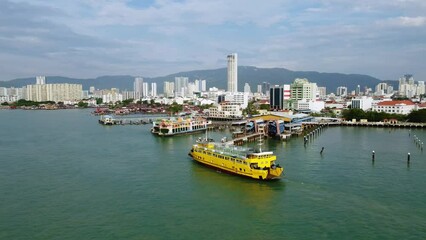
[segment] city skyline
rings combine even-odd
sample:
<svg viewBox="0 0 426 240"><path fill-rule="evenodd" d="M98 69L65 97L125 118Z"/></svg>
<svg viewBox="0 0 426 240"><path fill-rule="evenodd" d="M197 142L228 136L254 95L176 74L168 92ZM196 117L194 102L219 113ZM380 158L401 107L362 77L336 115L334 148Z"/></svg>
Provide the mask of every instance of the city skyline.
<svg viewBox="0 0 426 240"><path fill-rule="evenodd" d="M162 76L176 72L203 69L214 69L226 66L226 60L222 57L231 52L237 52L240 57L239 66L279 67L295 70L367 74L383 80L398 79L401 73L411 73L419 80L425 80L426 74L422 65L425 61L426 17L426 3L422 1L376 1L372 2L332 1L299 2L271 1L260 4L256 1L227 1L221 0L208 3L194 0L184 1L159 0L155 1L78 1L7 0L0 2L0 62L0 80L10 80L16 78L43 75L49 76L56 75L85 78L107 75L128 75L149 77Z"/></svg>

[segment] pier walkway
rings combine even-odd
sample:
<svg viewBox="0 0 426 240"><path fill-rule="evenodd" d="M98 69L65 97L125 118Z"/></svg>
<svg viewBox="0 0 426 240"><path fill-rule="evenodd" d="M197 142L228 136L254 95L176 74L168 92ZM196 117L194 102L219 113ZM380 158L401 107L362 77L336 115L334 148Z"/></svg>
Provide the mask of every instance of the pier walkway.
<svg viewBox="0 0 426 240"><path fill-rule="evenodd" d="M402 128L426 128L426 123L420 123L400 122L395 123L385 122L347 122L343 121L341 122L306 122L302 123L302 125L307 126L315 126L319 125L328 126L349 126L374 127L381 127Z"/></svg>

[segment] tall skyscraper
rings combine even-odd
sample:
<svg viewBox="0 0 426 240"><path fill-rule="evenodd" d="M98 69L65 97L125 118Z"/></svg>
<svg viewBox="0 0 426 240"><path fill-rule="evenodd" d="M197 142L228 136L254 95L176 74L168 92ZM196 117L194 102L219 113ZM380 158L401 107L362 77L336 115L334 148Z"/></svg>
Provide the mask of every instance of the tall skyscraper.
<svg viewBox="0 0 426 240"><path fill-rule="evenodd" d="M164 95L167 97L172 97L174 94L174 82L166 82L168 81L164 82L164 88L163 86L164 91Z"/></svg>
<svg viewBox="0 0 426 240"><path fill-rule="evenodd" d="M151 82L151 95L152 97L156 97L157 95L157 85L154 81L152 84Z"/></svg>
<svg viewBox="0 0 426 240"><path fill-rule="evenodd" d="M148 84L147 82L143 82L143 88L142 97L147 97L149 95L149 91Z"/></svg>
<svg viewBox="0 0 426 240"><path fill-rule="evenodd" d="M269 90L270 88L270 83L268 82L263 82L262 85L262 90L265 95L269 95L267 94L271 92Z"/></svg>
<svg viewBox="0 0 426 240"><path fill-rule="evenodd" d="M36 79L36 84L46 84L45 77L46 76L37 76Z"/></svg>
<svg viewBox="0 0 426 240"><path fill-rule="evenodd" d="M237 55L236 53L232 53L227 56L228 63L227 66L228 87L228 92L238 92L238 70Z"/></svg>
<svg viewBox="0 0 426 240"><path fill-rule="evenodd" d="M143 89L143 78L141 77L136 77L134 81L134 90L135 98L138 99L142 97Z"/></svg>
<svg viewBox="0 0 426 240"><path fill-rule="evenodd" d="M278 110L282 110L284 107L284 88L279 86L280 85L275 85L275 86L270 88L270 95L269 93L270 99L270 108L273 109Z"/></svg>
<svg viewBox="0 0 426 240"><path fill-rule="evenodd" d="M249 84L247 83L245 83L244 90L245 93L251 93L251 88Z"/></svg>
<svg viewBox="0 0 426 240"><path fill-rule="evenodd" d="M174 83L175 89L175 94L178 96L184 96L185 90L188 86L188 77L175 77L175 85Z"/></svg>
<svg viewBox="0 0 426 240"><path fill-rule="evenodd" d="M201 91L205 92L206 90L206 80L201 80Z"/></svg>
<svg viewBox="0 0 426 240"><path fill-rule="evenodd" d="M343 86L339 86L337 89L336 94L338 96L343 96L341 97L347 96L347 87Z"/></svg>

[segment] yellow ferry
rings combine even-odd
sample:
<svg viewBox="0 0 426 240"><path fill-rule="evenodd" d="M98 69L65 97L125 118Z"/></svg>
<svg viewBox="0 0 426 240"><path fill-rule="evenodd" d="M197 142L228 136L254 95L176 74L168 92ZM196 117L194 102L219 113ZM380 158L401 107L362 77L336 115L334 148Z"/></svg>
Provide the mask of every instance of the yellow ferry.
<svg viewBox="0 0 426 240"><path fill-rule="evenodd" d="M223 143L214 143L211 139L199 139L196 144L192 146L189 154L195 161L230 173L244 176L256 179L264 180L279 179L283 171L282 167L275 163L276 157L272 152L262 152L260 147L258 151L254 151L248 148L231 145Z"/></svg>

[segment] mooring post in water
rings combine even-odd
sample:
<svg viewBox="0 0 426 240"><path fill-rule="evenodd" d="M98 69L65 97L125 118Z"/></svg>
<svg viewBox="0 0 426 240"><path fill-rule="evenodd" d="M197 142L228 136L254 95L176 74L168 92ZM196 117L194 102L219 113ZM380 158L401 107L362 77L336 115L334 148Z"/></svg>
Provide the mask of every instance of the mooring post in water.
<svg viewBox="0 0 426 240"><path fill-rule="evenodd" d="M320 152L321 156L324 150L324 147L323 146Z"/></svg>
<svg viewBox="0 0 426 240"><path fill-rule="evenodd" d="M411 163L410 162L410 153L408 153L407 158L407 164Z"/></svg>
<svg viewBox="0 0 426 240"><path fill-rule="evenodd" d="M373 149L372 154L372 162L376 161L375 160L375 151Z"/></svg>

